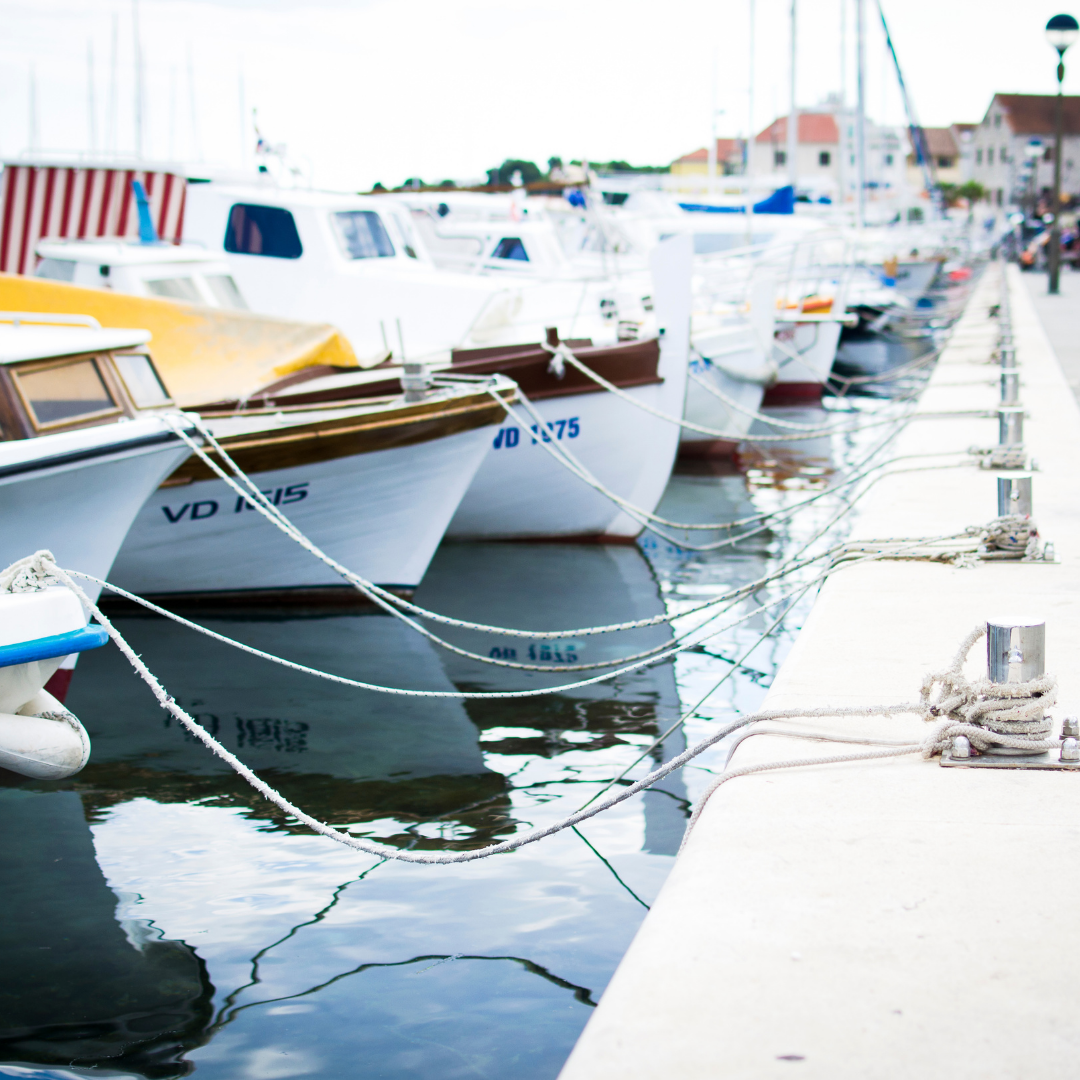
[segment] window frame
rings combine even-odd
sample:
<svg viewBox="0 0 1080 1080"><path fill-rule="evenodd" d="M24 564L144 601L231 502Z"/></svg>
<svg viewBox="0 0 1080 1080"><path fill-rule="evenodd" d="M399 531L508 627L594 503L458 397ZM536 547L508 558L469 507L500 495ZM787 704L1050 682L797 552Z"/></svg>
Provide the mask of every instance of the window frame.
<svg viewBox="0 0 1080 1080"><path fill-rule="evenodd" d="M66 427L73 428L110 417L128 415L123 391L127 388L117 384L118 379L107 360L111 358L109 353L97 351L78 355L5 365L26 416L36 433L45 433ZM20 375L75 365L86 361L92 362L98 375L114 403L114 407L47 422L40 421L22 384Z"/></svg>

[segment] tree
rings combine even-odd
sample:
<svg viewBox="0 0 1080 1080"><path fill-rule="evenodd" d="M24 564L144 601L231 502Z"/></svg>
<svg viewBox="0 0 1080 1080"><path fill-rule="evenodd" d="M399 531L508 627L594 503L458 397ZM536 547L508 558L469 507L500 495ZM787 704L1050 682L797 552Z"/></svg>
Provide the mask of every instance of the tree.
<svg viewBox="0 0 1080 1080"><path fill-rule="evenodd" d="M488 170L489 185L507 185L512 183L512 179L515 172L520 172L523 184L529 184L542 179L542 173L534 162L518 159L507 159L496 169Z"/></svg>

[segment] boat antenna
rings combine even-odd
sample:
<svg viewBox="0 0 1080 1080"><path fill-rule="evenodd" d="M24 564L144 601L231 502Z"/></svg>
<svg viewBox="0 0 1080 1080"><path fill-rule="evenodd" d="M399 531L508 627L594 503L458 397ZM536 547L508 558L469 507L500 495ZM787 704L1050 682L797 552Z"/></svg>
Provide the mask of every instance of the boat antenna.
<svg viewBox="0 0 1080 1080"><path fill-rule="evenodd" d="M132 5L135 81L134 110L135 132L135 152L137 160L143 158L143 77L138 0L132 0Z"/></svg>

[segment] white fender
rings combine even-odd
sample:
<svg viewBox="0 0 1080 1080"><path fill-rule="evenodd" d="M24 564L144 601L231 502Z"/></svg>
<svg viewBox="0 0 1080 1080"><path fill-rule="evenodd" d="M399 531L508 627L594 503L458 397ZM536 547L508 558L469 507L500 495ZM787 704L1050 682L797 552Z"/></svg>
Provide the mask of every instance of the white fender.
<svg viewBox="0 0 1080 1080"><path fill-rule="evenodd" d="M88 761L91 749L89 736L77 718L54 697L43 689L14 713L0 713L0 767L36 779L59 779L73 775L82 769Z"/></svg>

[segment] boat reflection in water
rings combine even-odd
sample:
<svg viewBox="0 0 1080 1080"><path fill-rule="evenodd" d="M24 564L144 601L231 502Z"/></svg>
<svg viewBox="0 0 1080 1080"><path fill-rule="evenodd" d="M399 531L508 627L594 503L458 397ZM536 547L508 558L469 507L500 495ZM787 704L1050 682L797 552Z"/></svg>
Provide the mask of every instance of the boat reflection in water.
<svg viewBox="0 0 1080 1080"><path fill-rule="evenodd" d="M59 784L20 783L19 798L82 800L89 819L109 924L98 937L111 935L136 957L120 925L150 927L160 950L178 948L202 979L191 1024L168 1020L175 1056L187 1053L169 1077L193 1065L210 1080L247 1075L338 1077L362 1066L385 1076L482 1075L554 1077L666 874L685 826L687 804L681 776L593 821L509 856L460 866L426 867L381 862L313 835L257 795L211 752L166 716L117 650L110 647L86 656L69 698L89 729L95 752L83 773ZM253 658L155 616L114 614L118 627L183 707L264 779L315 816L377 841L412 850L471 850L569 814L632 763L679 712L670 661L598 686L536 699L485 702L388 696L335 685ZM446 613L517 626L569 628L664 613L660 590L647 562L634 546L444 545L417 599ZM448 654L385 614L272 612L199 616L210 628L295 661L382 684L434 690L551 685L582 676L497 670ZM453 640L484 653L508 647L542 662L573 663L641 651L670 638L666 624L618 635L547 644L456 633ZM48 1064L81 1060L45 1026L8 1059ZM49 876L28 872L23 907L45 913L35 932L45 947L63 927L37 899ZM73 996L106 999L111 960L104 958L73 982ZM143 1009L159 1019L183 1014L166 1000ZM44 995L41 1021L62 1014L62 1001ZM117 1069L142 1045L114 1054ZM663 753L670 757L684 745L673 735ZM506 1024L507 1011L529 1022Z"/></svg>
<svg viewBox="0 0 1080 1080"><path fill-rule="evenodd" d="M629 622L667 614L657 579L637 546L486 544L448 545L441 547L415 601L430 610L472 622L546 632ZM622 743L647 746L679 717L680 706L673 661L668 659L608 681L518 703L468 701L464 704L483 733L487 752L515 756L526 752L554 758L575 742L580 750L607 750ZM616 661L671 642L671 626L663 624L614 634L546 639L512 638L490 633L436 626L439 634L454 645L485 657L556 668L542 673L489 665L445 650L440 657L451 680L461 688L489 691L561 685L592 677L612 668L575 671L577 665ZM681 842L687 818L687 797L682 772L676 772L642 795L645 821L643 851L674 856ZM687 745L681 728L650 754L657 765L681 753ZM524 737L514 729L526 725L534 734ZM510 725L505 716L511 711L519 719Z"/></svg>
<svg viewBox="0 0 1080 1080"><path fill-rule="evenodd" d="M4 981L0 991L0 1054L5 1061L113 1069L131 1069L148 1078L185 1076L194 1066L181 1060L184 1053L204 1043L212 1014L213 990L203 963L192 948L181 941L167 940L147 922L117 920L118 897L109 887L98 864L80 796L74 791L36 791L0 787L0 855L5 871L0 898L0 945L4 958Z"/></svg>

